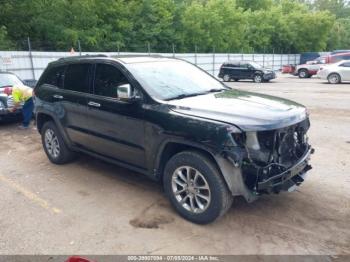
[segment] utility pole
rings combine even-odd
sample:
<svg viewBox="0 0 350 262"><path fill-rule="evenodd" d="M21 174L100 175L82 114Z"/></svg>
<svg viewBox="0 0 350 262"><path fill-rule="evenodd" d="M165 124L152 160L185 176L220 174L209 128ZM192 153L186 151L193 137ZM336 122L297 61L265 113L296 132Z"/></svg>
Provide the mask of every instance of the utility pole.
<svg viewBox="0 0 350 262"><path fill-rule="evenodd" d="M147 44L148 51L149 57L151 55L151 51L150 44L148 41Z"/></svg>
<svg viewBox="0 0 350 262"><path fill-rule="evenodd" d="M33 59L31 45L30 39L28 36L27 40L28 46L29 55L31 66L32 75L34 80L35 80L35 72Z"/></svg>
<svg viewBox="0 0 350 262"><path fill-rule="evenodd" d="M79 55L81 56L82 55L81 48L80 40L78 38L78 45Z"/></svg>
<svg viewBox="0 0 350 262"><path fill-rule="evenodd" d="M197 45L195 45L195 65L197 65Z"/></svg>

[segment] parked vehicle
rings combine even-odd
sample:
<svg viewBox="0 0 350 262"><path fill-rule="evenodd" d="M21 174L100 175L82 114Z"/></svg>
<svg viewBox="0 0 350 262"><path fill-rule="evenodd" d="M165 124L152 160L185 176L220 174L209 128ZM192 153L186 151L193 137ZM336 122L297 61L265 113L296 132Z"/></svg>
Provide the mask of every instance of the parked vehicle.
<svg viewBox="0 0 350 262"><path fill-rule="evenodd" d="M237 81L244 79L251 79L255 82L260 83L260 82L269 81L272 79L276 78L275 72L269 69L265 69L260 65L254 62L246 61L230 61L223 63L220 69L218 77L223 79L223 81L227 82L232 80Z"/></svg>
<svg viewBox="0 0 350 262"><path fill-rule="evenodd" d="M331 52L330 55L333 55L341 53L350 53L350 50L335 50Z"/></svg>
<svg viewBox="0 0 350 262"><path fill-rule="evenodd" d="M340 83L344 81L350 81L350 61L346 60L344 60L337 63L328 65L321 67L317 74L318 77L325 80L329 80L327 81L332 84L336 84Z"/></svg>
<svg viewBox="0 0 350 262"><path fill-rule="evenodd" d="M283 64L281 73L286 74L293 74L295 71L295 66L293 65L284 65Z"/></svg>
<svg viewBox="0 0 350 262"><path fill-rule="evenodd" d="M303 52L305 53L301 53L300 58L299 64L305 64L310 61L313 61L317 59L322 56L322 54L318 52Z"/></svg>
<svg viewBox="0 0 350 262"><path fill-rule="evenodd" d="M88 57L65 58L49 64L35 88L35 108L37 123L37 128L41 135L44 150L51 163L62 164L72 161L76 152L82 152L136 171L162 183L166 194L174 207L184 218L196 223L209 223L221 216L230 208L234 196L242 195L249 203L265 193L276 193L286 190L290 191L303 182L305 173L311 168L308 162L312 150L307 139L307 132L310 124L307 112L304 106L285 99L231 89L201 69L183 60L158 57L124 57L86 56Z"/></svg>
<svg viewBox="0 0 350 262"><path fill-rule="evenodd" d="M325 58L325 63L329 64L334 63L336 63L343 60L350 60L350 52L346 53L337 53L333 55L330 55Z"/></svg>
<svg viewBox="0 0 350 262"><path fill-rule="evenodd" d="M11 110L14 104L13 102L12 93L12 87L16 85L23 85L23 83L15 74L8 72L1 72L0 70L0 121L8 119L17 117L21 115L21 111L20 109L15 111L16 112L11 112Z"/></svg>
<svg viewBox="0 0 350 262"><path fill-rule="evenodd" d="M305 64L298 65L295 69L294 74L299 76L299 78L309 78L313 76L314 75L316 75L320 68L325 64L330 64L338 62L344 60L350 60L350 53L337 53L337 54L320 57L316 60L310 61Z"/></svg>
<svg viewBox="0 0 350 262"><path fill-rule="evenodd" d="M316 72L320 69L321 65L325 64L326 62L326 58L324 57L320 57L312 61L308 61L308 62L304 64L298 65L295 68L294 75L300 76L298 77L300 78L309 78L318 73Z"/></svg>

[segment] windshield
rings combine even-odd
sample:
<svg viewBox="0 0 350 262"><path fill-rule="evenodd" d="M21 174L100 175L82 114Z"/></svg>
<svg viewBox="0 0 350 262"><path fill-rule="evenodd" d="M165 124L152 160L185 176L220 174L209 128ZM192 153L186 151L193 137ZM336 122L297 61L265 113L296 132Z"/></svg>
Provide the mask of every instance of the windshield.
<svg viewBox="0 0 350 262"><path fill-rule="evenodd" d="M250 65L254 67L255 69L259 69L263 67L262 66L254 62L250 62Z"/></svg>
<svg viewBox="0 0 350 262"><path fill-rule="evenodd" d="M15 75L11 74L0 74L0 88L6 86L10 86L23 85L23 84L19 78Z"/></svg>
<svg viewBox="0 0 350 262"><path fill-rule="evenodd" d="M162 61L138 63L129 64L128 68L134 76L151 96L163 100L167 100L189 96L204 94L209 92L222 90L227 88L222 83L193 65L184 61L176 60L168 61Z"/></svg>

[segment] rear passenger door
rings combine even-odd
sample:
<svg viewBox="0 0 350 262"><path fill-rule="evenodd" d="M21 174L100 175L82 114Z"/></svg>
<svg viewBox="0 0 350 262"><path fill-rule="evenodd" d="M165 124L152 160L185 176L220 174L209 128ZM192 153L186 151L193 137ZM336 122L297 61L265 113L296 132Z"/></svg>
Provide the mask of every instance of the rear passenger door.
<svg viewBox="0 0 350 262"><path fill-rule="evenodd" d="M140 103L131 103L120 100L117 93L117 87L124 84L131 84L122 68L116 64L102 63L95 64L95 72L93 88L94 92L89 97L87 104L90 123L91 143L92 150L99 154L126 164L132 165L139 168L145 168L145 152L144 129L143 110ZM137 93L137 90L132 91Z"/></svg>
<svg viewBox="0 0 350 262"><path fill-rule="evenodd" d="M88 147L89 143L89 136L88 132L89 128L87 113L87 96L90 92L91 88L91 82L92 64L88 63L78 63L76 64L70 64L66 67L64 75L64 87L60 93L58 93L53 96L59 106L58 108L62 125L66 131L71 142L77 146L84 148Z"/></svg>

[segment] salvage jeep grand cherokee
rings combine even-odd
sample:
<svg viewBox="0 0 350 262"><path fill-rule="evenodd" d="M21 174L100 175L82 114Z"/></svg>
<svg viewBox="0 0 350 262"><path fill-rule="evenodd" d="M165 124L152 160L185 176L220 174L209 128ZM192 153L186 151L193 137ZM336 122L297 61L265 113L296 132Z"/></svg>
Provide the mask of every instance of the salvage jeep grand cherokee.
<svg viewBox="0 0 350 262"><path fill-rule="evenodd" d="M230 208L234 196L243 196L249 203L265 193L277 193L283 190L290 190L303 182L305 173L311 168L308 162L312 150L308 142L306 134L309 128L309 121L306 109L301 105L288 100L231 89L194 65L181 60L157 57L122 57L89 56L85 57L65 58L49 64L39 81L35 89L37 128L41 135L44 149L49 159L56 164L62 164L72 160L75 152L83 152L113 163L135 170L163 183L165 191L174 208L185 218L196 223L209 223L221 216Z"/></svg>

